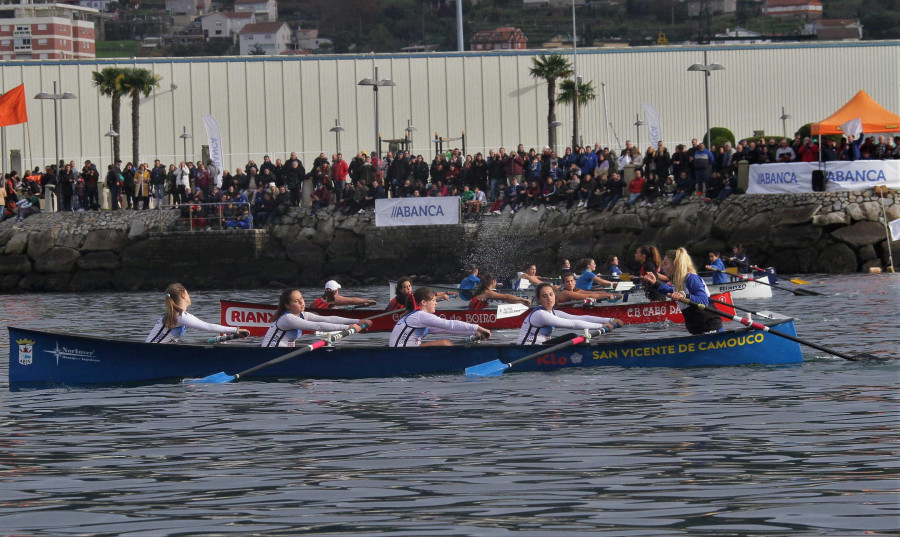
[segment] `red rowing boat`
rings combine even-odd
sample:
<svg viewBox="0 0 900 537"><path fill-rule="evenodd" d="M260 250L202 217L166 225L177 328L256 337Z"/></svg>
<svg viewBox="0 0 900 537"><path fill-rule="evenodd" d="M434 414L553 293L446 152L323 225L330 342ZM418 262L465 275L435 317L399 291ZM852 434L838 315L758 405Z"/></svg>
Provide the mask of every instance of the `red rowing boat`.
<svg viewBox="0 0 900 537"><path fill-rule="evenodd" d="M675 323L683 323L683 317L675 301L663 301L638 304L621 304L599 303L589 306L567 307L560 310L574 315L591 315L621 319L626 324L639 324L668 321ZM252 336L264 336L268 328L274 320L275 305L221 300L220 304L221 308L221 324L249 330ZM501 329L519 329L528 311L516 316L497 319L497 309L484 310L437 310L436 314L443 318L478 324L490 330ZM332 315L356 319L363 319L384 311L365 309L319 309L309 308L308 311L322 315ZM394 314L374 319L374 324L368 331L391 331L396 323L406 312L398 309ZM731 303L730 292L712 296L724 302ZM733 316L735 310L723 306L717 307Z"/></svg>

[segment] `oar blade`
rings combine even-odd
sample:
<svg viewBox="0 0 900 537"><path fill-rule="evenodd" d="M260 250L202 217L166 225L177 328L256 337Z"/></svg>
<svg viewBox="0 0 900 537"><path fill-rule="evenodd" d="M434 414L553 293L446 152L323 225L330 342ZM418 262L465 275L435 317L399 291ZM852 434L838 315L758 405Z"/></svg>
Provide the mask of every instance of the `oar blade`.
<svg viewBox="0 0 900 537"><path fill-rule="evenodd" d="M792 283L799 285L806 285L811 283L808 281L797 278L796 278L788 280Z"/></svg>
<svg viewBox="0 0 900 537"><path fill-rule="evenodd" d="M494 360L466 368L465 372L467 378L477 378L501 376L504 371L510 367L508 363L504 363L497 359Z"/></svg>
<svg viewBox="0 0 900 537"><path fill-rule="evenodd" d="M224 372L220 372L206 377L193 379L186 379L182 382L185 384L216 383L229 383L234 381L236 377L232 375L229 375Z"/></svg>
<svg viewBox="0 0 900 537"><path fill-rule="evenodd" d="M791 290L795 295L814 296L822 296L822 294L817 292L805 289L799 288L795 289L791 289Z"/></svg>
<svg viewBox="0 0 900 537"><path fill-rule="evenodd" d="M497 308L496 318L499 319L518 316L528 310L528 307L522 304L500 304Z"/></svg>

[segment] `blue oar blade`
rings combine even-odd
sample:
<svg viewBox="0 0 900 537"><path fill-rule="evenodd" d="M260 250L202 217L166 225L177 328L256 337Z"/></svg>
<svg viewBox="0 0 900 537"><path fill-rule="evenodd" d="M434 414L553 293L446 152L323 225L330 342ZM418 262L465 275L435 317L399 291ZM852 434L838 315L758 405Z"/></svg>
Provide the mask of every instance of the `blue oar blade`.
<svg viewBox="0 0 900 537"><path fill-rule="evenodd" d="M186 384L209 383L228 383L233 381L237 377L221 372L214 374L206 377L194 379L186 379L182 382Z"/></svg>
<svg viewBox="0 0 900 537"><path fill-rule="evenodd" d="M501 376L503 372L510 367L508 363L501 362L500 360L495 359L495 360L466 368L465 372L467 378L475 378L493 376Z"/></svg>

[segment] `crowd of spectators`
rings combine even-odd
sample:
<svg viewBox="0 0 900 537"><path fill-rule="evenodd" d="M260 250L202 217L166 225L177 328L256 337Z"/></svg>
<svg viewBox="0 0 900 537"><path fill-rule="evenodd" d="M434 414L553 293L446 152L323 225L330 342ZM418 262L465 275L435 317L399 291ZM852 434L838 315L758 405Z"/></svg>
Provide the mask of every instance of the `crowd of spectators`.
<svg viewBox="0 0 900 537"><path fill-rule="evenodd" d="M793 139L741 140L735 148L729 143L708 149L694 138L689 147L679 144L671 152L662 141L642 152L628 140L620 154L598 144L566 148L562 156L545 146L541 152L520 145L514 150L499 149L465 156L457 149L438 154L429 161L406 150L385 153L384 158L361 151L348 161L340 153L315 157L308 171L295 152L285 161L264 156L259 165L253 159L240 169L222 171L221 187L215 183L220 172L212 160L167 165L156 160L153 165L116 162L108 166L103 177L91 160L79 168L74 161L48 166L21 177L15 171L5 175L0 193L4 217L22 218L40 211L40 198L52 189L59 200L59 211L99 210L99 185L109 189L111 210L148 209L152 205L178 207L194 227L248 228L262 225L289 207L304 206L314 213L331 207L346 214L361 213L375 205L375 199L390 197L460 196L464 218L515 213L523 209L612 211L618 204L628 211L637 206L677 204L695 193L708 202L718 202L737 192L736 163L743 160L753 164L844 160L900 159L900 137L827 138L822 149L811 139L798 136ZM626 165L631 167L634 176L627 183L623 178Z"/></svg>

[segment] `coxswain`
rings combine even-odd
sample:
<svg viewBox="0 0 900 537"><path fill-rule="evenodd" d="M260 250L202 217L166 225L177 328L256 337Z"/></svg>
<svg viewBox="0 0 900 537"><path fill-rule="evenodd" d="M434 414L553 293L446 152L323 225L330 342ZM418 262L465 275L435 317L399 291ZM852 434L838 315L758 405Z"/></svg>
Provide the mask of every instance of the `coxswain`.
<svg viewBox="0 0 900 537"><path fill-rule="evenodd" d="M654 246L649 245L636 248L635 260L639 265L637 276L642 279L648 274L652 273L660 281L666 282L669 278L660 272L660 266L662 262L658 249ZM649 287L645 290L645 294L648 300L655 301L665 300L666 296Z"/></svg>
<svg viewBox="0 0 900 537"><path fill-rule="evenodd" d="M413 294L411 280L407 278L403 278L398 281L395 290L395 295L390 302L386 310L419 309L415 301ZM436 294L438 301L447 300L458 295L452 292L437 292ZM412 308L408 308L408 301L412 301Z"/></svg>
<svg viewBox="0 0 900 537"><path fill-rule="evenodd" d="M176 343L188 328L204 331L217 333L236 334L244 339L250 335L248 330L204 322L186 311L191 304L191 298L185 287L179 283L173 283L167 287L165 297L165 313L156 323L146 338L144 343Z"/></svg>
<svg viewBox="0 0 900 537"><path fill-rule="evenodd" d="M374 306L377 301L354 297L343 296L338 293L342 286L334 280L329 280L325 285L324 292L321 296L315 299L309 306L314 309L328 309L337 306L360 306L367 307Z"/></svg>
<svg viewBox="0 0 900 537"><path fill-rule="evenodd" d="M604 291L585 291L576 287L576 279L574 274L570 272L563 275L562 280L562 289L557 292L557 299L558 303L568 302L578 300L610 300L619 298L620 295L611 293Z"/></svg>
<svg viewBox="0 0 900 537"><path fill-rule="evenodd" d="M275 316L275 320L270 326L262 341L261 347L293 347L296 340L304 330L313 332L318 331L326 332L341 331L349 329L360 331L362 326L372 326L372 321L368 319L359 320L335 316L324 316L309 312L305 312L305 301L301 292L296 289L286 289L281 293Z"/></svg>
<svg viewBox="0 0 900 537"><path fill-rule="evenodd" d="M595 274L596 268L596 261L592 258L585 258L580 260L576 267L576 272L581 272L576 282L576 288L583 290L591 290L595 284L607 286L612 286L612 282L606 280Z"/></svg>
<svg viewBox="0 0 900 537"><path fill-rule="evenodd" d="M675 300L682 298L707 306L709 305L709 291L704 281L698 276L688 253L683 247L667 252L663 258L661 267L664 272L670 276L670 283L662 283L655 272L650 272L643 276L643 281L657 291L668 295ZM722 329L722 322L720 316L705 312L693 305L685 305L678 301L678 306L683 315L687 330L692 334L699 334L718 331Z"/></svg>
<svg viewBox="0 0 900 537"><path fill-rule="evenodd" d="M494 290L496 286L496 278L489 275L485 275L478 287L473 292L473 297L469 303L469 309L474 310L486 309L488 306L488 301L493 300L502 301L508 303L514 303L530 305L530 299L509 294L498 293Z"/></svg>
<svg viewBox="0 0 900 537"><path fill-rule="evenodd" d="M467 336L475 336L481 339L488 339L491 335L490 331L476 324L444 319L434 314L437 302L436 293L427 287L419 287L412 295L419 307L419 310L411 310L397 322L390 336L389 347L409 347L448 346L453 344L447 338L423 343L422 339L430 333Z"/></svg>
<svg viewBox="0 0 900 537"><path fill-rule="evenodd" d="M536 289L536 297L539 307L534 308L524 319L517 342L522 345L537 345L545 343L551 336L554 327L574 329L588 329L595 330L603 328L613 329L625 325L621 320L614 318L570 314L560 311L554 310L557 298L552 286L548 283L541 283Z"/></svg>

